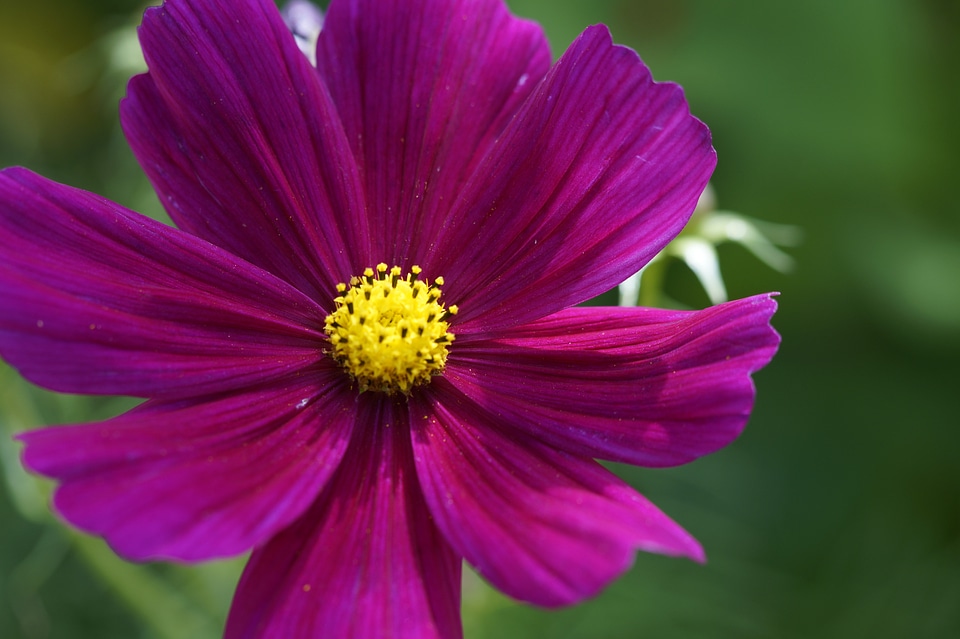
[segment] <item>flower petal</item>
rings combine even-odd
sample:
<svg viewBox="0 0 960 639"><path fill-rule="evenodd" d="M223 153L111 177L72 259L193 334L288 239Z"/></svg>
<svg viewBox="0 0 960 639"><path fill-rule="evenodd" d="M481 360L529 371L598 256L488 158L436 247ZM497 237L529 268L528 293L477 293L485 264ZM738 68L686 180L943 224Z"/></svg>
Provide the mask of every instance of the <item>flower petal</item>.
<svg viewBox="0 0 960 639"><path fill-rule="evenodd" d="M277 278L197 238L131 212L94 195L60 185L18 168L0 172L0 316L0 355L33 382L61 392L123 394L151 397L182 397L219 392L310 366L322 358L323 312L315 303Z"/></svg>
<svg viewBox="0 0 960 639"><path fill-rule="evenodd" d="M497 588L515 598L544 606L568 605L594 595L632 565L636 549L703 560L702 549L694 539L648 501L594 461L553 450L515 433L505 433L482 412L473 410L470 400L444 381L436 380L430 401L414 399L411 411L418 476L435 522L454 548Z"/></svg>
<svg viewBox="0 0 960 639"><path fill-rule="evenodd" d="M685 463L726 446L740 434L749 416L756 393L749 374L763 367L776 351L780 337L768 323L777 306L769 294L695 311L667 311L643 308L572 308L502 334L495 339L472 341L458 337L443 374L494 421L525 432L542 441L576 454L647 466L667 466Z"/></svg>
<svg viewBox="0 0 960 639"><path fill-rule="evenodd" d="M48 428L18 435L25 442L24 463L28 469L61 481L54 498L55 509L68 521L87 532L103 536L120 555L132 560L173 559L192 561L236 555L266 541L309 508L341 460L354 425L351 395L331 384L332 372L311 374L231 396L172 402L151 401L106 422Z"/></svg>
<svg viewBox="0 0 960 639"><path fill-rule="evenodd" d="M168 0L160 7L148 9L139 33L150 73L133 79L121 108L121 121L132 148L153 183L172 219L182 228L223 247L281 277L318 300L333 300L335 285L369 265L365 206L359 175L338 116L324 87L270 0L237 0L226 9L222 3Z"/></svg>
<svg viewBox="0 0 960 639"><path fill-rule="evenodd" d="M443 225L450 223L450 207L462 191L463 183L549 67L551 55L540 26L511 16L502 0L421 0L417 2L385 2L381 0L344 0L331 3L317 47L317 68L330 90L363 171L376 245L382 261L408 268L425 254ZM427 271L431 278L445 273Z"/></svg>
<svg viewBox="0 0 960 639"><path fill-rule="evenodd" d="M464 331L493 330L531 321L608 291L644 265L679 232L688 219L717 161L705 126L691 115L681 89L673 84L655 83L634 50L614 45L605 26L587 28L537 87L461 191L438 238L431 238L431 253L420 261L425 271L444 275L446 300L461 307L457 323Z"/></svg>
<svg viewBox="0 0 960 639"><path fill-rule="evenodd" d="M418 486L411 453L405 406L364 394L360 398L357 433L337 473L310 512L253 554L239 585L225 630L227 639L266 637L305 639L316 637L349 637L353 639L452 639L462 636L459 616L460 560L441 537L430 518Z"/></svg>

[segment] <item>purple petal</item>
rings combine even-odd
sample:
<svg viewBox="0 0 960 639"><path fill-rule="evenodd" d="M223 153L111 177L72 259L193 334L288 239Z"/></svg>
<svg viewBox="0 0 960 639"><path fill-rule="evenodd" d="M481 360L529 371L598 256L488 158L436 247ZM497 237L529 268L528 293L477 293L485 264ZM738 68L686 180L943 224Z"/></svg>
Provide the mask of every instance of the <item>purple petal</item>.
<svg viewBox="0 0 960 639"><path fill-rule="evenodd" d="M65 519L85 531L103 536L119 554L133 560L161 559L200 560L235 555L261 544L302 514L311 505L340 461L354 426L351 395L330 384L331 373L305 375L291 380L223 398L206 398L175 402L151 401L119 417L100 423L48 428L18 435L25 442L24 463L28 469L61 481L54 498L54 506Z"/></svg>
<svg viewBox="0 0 960 639"><path fill-rule="evenodd" d="M266 637L305 639L316 637L349 637L353 639L430 639L453 639L462 636L459 617L460 561L440 535L431 520L419 488L413 463L405 406L367 395L359 397L358 429L339 470L315 505L298 521L253 554L238 587L226 628L227 639Z"/></svg>
<svg viewBox="0 0 960 639"><path fill-rule="evenodd" d="M444 375L494 421L525 432L574 454L648 466L667 466L685 463L726 446L740 434L749 416L756 392L749 374L763 367L776 351L780 338L768 323L777 306L769 294L731 302L700 311L669 311L641 308L572 308L502 334L496 338L473 341L459 335Z"/></svg>
<svg viewBox="0 0 960 639"><path fill-rule="evenodd" d="M317 73L302 54L271 0L236 0L226 10L222 3L169 0L160 7L147 10L139 33L150 73L132 79L120 115L128 140L173 220L180 227L221 246L279 276L317 299L332 300L335 285L380 259L368 253L365 206L359 176L339 119Z"/></svg>
<svg viewBox="0 0 960 639"><path fill-rule="evenodd" d="M539 25L512 17L501 0L421 0L417 2L385 2L381 0L345 0L331 3L317 47L317 68L331 92L364 175L377 251L383 261L407 267L423 259L444 224L458 223L449 210L462 191L464 182L550 66L550 51ZM447 274L427 271L431 277Z"/></svg>
<svg viewBox="0 0 960 639"><path fill-rule="evenodd" d="M498 589L513 597L542 606L564 606L592 596L632 565L636 549L703 560L700 544L662 512L596 462L556 451L515 433L504 432L481 411L474 411L469 400L442 380L431 393L433 402L415 400L411 411L417 472L431 513L450 544Z"/></svg>
<svg viewBox="0 0 960 639"><path fill-rule="evenodd" d="M133 213L92 194L60 185L19 168L0 172L0 224L0 354L32 382L63 392L121 394L170 398L219 392L313 365L322 358L324 312L315 303L277 278L199 239Z"/></svg>
<svg viewBox="0 0 960 639"><path fill-rule="evenodd" d="M492 330L528 322L606 292L637 271L682 230L717 161L705 126L690 115L681 89L674 84L657 84L634 51L613 44L605 26L590 27L578 38L538 86L451 205L439 237L431 237L429 257L419 259L426 272L442 274L446 280L445 298L461 307L457 322L463 331Z"/></svg>

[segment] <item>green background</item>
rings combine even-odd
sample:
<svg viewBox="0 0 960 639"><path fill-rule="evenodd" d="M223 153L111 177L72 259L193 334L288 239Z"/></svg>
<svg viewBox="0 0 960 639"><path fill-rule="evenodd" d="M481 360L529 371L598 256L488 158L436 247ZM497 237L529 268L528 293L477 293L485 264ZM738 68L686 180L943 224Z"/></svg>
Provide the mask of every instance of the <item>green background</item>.
<svg viewBox="0 0 960 639"><path fill-rule="evenodd" d="M466 582L464 616L468 638L800 637L945 638L960 636L960 330L960 124L960 6L952 0L592 0L514 0L513 11L544 23L557 55L588 23L607 22L617 41L636 48L658 78L683 84L693 111L711 127L720 159L714 182L722 208L804 228L805 242L791 251L799 266L790 275L773 272L736 245L720 248L726 284L733 298L775 289L782 292L775 324L785 340L775 361L755 377L759 392L754 415L743 437L726 450L679 469L651 470L618 467L618 471L701 540L710 558L706 566L646 554L598 599L568 610L547 612L512 603L472 578ZM239 567L237 561L194 568L131 565L114 558L98 540L76 536L49 516L35 482L19 468L9 432L37 425L107 416L130 404L124 400L60 397L34 390L0 364L0 465L7 481L0 485L0 638L201 638L219 633ZM95 191L150 215L160 210L116 127L116 105L130 70L120 52L128 44L143 5L125 0L0 0L0 166L24 165L60 181ZM707 300L688 271L676 264L667 272L666 291L687 305L706 306Z"/></svg>

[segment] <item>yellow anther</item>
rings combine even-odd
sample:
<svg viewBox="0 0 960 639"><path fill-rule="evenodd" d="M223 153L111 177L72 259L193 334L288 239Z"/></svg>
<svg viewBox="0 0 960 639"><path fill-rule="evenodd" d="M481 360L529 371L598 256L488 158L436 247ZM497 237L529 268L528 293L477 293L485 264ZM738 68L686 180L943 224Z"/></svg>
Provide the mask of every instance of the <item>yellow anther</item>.
<svg viewBox="0 0 960 639"><path fill-rule="evenodd" d="M408 394L414 387L424 384L444 370L449 345L454 339L447 320L458 312L455 304L447 309L439 301L443 279L436 278L433 285L419 279L420 267L414 265L408 274L402 277L402 268L381 263L375 269L365 268L362 278L351 277L349 289L346 284L337 284L336 309L325 319L325 330L332 348L330 353L340 366L357 381L360 391L373 391Z"/></svg>

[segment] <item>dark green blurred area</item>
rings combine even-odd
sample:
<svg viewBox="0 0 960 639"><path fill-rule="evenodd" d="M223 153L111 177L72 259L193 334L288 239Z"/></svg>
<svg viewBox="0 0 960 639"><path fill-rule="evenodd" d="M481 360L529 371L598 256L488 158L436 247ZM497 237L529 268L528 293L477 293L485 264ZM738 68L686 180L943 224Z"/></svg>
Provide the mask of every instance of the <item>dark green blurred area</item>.
<svg viewBox="0 0 960 639"><path fill-rule="evenodd" d="M703 542L710 559L706 566L651 555L639 555L635 568L596 600L561 612L543 612L509 602L470 580L465 591L465 624L470 638L799 637L960 638L960 217L960 81L960 5L952 0L807 0L803 2L687 0L514 0L513 11L544 23L557 55L586 24L606 22L617 40L638 50L658 79L682 83L695 113L711 127L720 159L714 181L721 207L805 229L804 245L792 250L799 269L786 276L766 268L737 246L721 250L721 264L732 297L779 289L781 309L774 321L785 341L773 364L755 376L759 400L746 434L730 448L685 467L667 470L617 469ZM109 54L137 22L141 3L118 0L0 1L0 165L24 165L60 181L96 191L151 215L160 213L116 126L116 102L123 93L123 68ZM167 567L96 568L61 526L25 519L4 487L0 502L0 638L167 637L124 596L124 587L105 583L102 571L136 570L133 579L178 580ZM706 306L706 298L690 274L679 266L668 273L667 292L691 306ZM35 394L36 423L78 419L58 412L51 396ZM11 414L27 386L6 375L0 417ZM106 401L70 400L85 419L112 409ZM232 583L211 597L214 623L221 623ZM1 461L13 484L24 474L7 456Z"/></svg>

